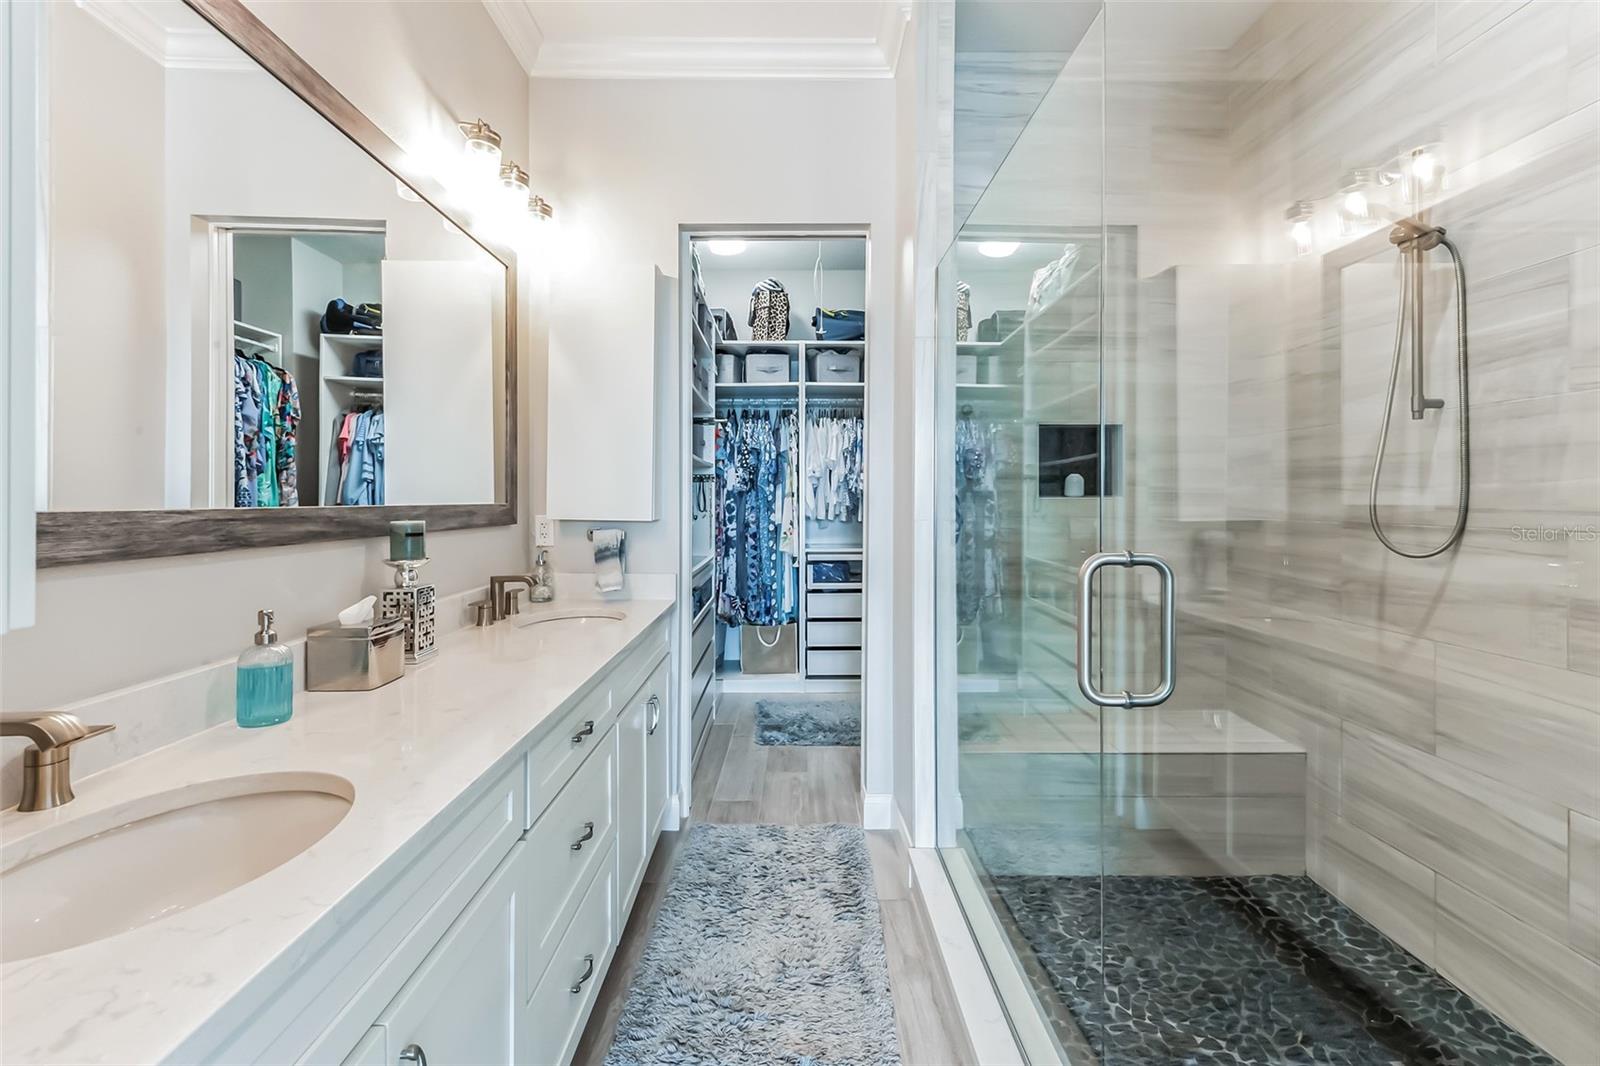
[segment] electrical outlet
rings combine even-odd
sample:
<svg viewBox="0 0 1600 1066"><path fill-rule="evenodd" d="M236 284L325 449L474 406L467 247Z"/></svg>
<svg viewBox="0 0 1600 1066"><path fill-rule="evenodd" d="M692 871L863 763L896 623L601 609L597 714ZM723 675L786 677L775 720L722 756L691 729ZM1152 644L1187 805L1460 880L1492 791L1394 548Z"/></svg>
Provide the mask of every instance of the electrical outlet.
<svg viewBox="0 0 1600 1066"><path fill-rule="evenodd" d="M549 547L555 545L554 521L547 516L536 516L534 525L535 543L536 547Z"/></svg>

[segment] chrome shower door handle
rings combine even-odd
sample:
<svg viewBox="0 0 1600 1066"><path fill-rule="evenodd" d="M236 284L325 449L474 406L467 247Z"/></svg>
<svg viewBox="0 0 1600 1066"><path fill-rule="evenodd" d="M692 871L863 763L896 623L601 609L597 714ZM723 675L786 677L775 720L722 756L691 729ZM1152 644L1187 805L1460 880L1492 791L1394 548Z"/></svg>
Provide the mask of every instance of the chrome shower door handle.
<svg viewBox="0 0 1600 1066"><path fill-rule="evenodd" d="M1080 691L1097 706L1126 708L1156 706L1166 701L1174 692L1176 677L1175 605L1175 576L1169 564L1158 555L1129 552L1101 552L1090 556L1080 567L1078 578L1077 647L1077 677ZM1161 578L1161 684L1152 692L1137 694L1126 691L1119 694L1104 693L1095 686L1092 667L1093 639L1093 591L1095 575L1101 568L1114 565L1129 568L1144 566L1157 570Z"/></svg>

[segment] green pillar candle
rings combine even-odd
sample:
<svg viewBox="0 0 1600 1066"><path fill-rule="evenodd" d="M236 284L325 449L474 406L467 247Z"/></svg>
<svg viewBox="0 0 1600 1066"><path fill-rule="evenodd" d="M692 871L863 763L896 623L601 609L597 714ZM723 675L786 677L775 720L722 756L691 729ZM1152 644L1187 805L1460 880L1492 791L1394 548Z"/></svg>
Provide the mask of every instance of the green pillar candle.
<svg viewBox="0 0 1600 1066"><path fill-rule="evenodd" d="M426 558L425 543L425 522L421 520L399 520L390 522L390 559L394 561L419 560Z"/></svg>

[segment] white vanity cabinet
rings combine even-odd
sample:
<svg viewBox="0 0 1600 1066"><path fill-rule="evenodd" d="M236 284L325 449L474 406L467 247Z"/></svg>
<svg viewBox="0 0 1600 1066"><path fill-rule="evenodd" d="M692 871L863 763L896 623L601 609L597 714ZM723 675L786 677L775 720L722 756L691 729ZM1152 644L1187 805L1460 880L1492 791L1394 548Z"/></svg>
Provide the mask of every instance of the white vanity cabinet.
<svg viewBox="0 0 1600 1066"><path fill-rule="evenodd" d="M667 815L670 798L671 666L664 619L605 669L553 722L459 823L485 827L471 853L485 859L504 856L489 874L453 868L456 897L427 898L435 867L445 878L461 845L451 834L415 865L420 891L408 895L415 907L448 914L430 930L423 925L395 934L416 947L395 952L363 973L348 963L337 984L348 989L337 1023L327 1028L298 1061L373 1066L523 1063L556 1066L570 1061L616 950L626 918ZM221 1061L265 1061L260 1043L244 1054L237 1043L215 1057ZM407 891L409 883L395 882L376 897L380 910L388 896ZM513 837L491 835L511 818L525 829ZM494 840L505 840L505 852L495 852Z"/></svg>
<svg viewBox="0 0 1600 1066"><path fill-rule="evenodd" d="M631 907L665 818L669 789L667 778L669 759L667 709L670 697L669 661L663 659L652 675L624 707L617 728L617 751L619 816L618 833L619 897L624 909Z"/></svg>
<svg viewBox="0 0 1600 1066"><path fill-rule="evenodd" d="M520 841L383 1013L357 1049L345 1060L345 1064L435 1064L468 1063L485 1066L518 1062L514 1040L521 1006L519 954L526 950L526 942L517 936L520 893L529 882L527 872L528 844Z"/></svg>

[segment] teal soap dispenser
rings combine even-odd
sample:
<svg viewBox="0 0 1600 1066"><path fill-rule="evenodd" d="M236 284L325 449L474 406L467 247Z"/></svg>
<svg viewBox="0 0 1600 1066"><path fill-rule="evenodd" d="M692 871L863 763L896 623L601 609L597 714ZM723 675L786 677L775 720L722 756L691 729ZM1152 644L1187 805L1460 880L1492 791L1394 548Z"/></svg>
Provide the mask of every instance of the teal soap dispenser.
<svg viewBox="0 0 1600 1066"><path fill-rule="evenodd" d="M293 704L293 656L288 647L278 641L273 627L274 613L269 610L258 611L258 629L253 644L238 657L236 673L236 720L239 727L254 728L279 724L291 718Z"/></svg>

